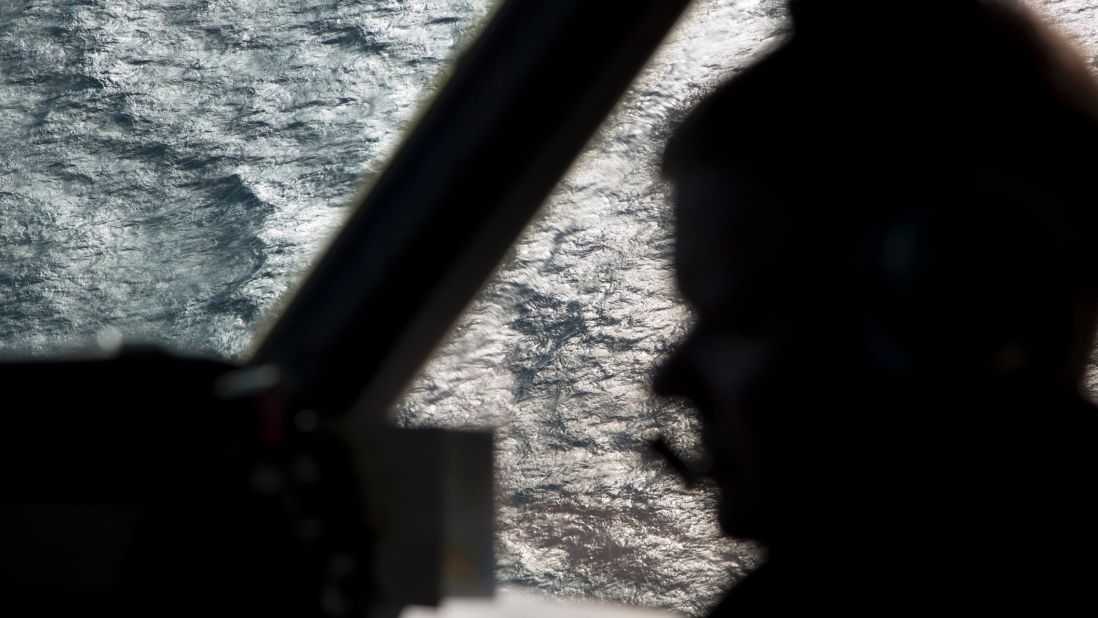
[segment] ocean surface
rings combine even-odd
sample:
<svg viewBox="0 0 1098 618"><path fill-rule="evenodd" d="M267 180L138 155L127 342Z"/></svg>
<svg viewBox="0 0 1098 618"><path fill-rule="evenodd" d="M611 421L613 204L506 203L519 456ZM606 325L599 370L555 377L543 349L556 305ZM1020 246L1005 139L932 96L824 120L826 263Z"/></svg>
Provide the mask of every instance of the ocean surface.
<svg viewBox="0 0 1098 618"><path fill-rule="evenodd" d="M250 345L252 329L295 283L346 216L348 197L379 168L494 5L487 0L4 0L0 13L0 354L39 356L88 345L105 333L217 357L238 358ZM489 427L497 431L499 504L498 577L503 587L526 587L564 596L589 596L698 614L758 559L752 547L719 538L711 511L714 496L705 489L688 489L646 456L645 440L663 430L684 451L696 446L695 420L688 410L652 398L647 387L649 373L689 323L671 282L668 190L654 172L663 142L683 109L786 34L786 11L781 0L700 0L643 74L394 412L405 426ZM1031 4L1093 56L1098 52L1098 0L1034 0Z"/></svg>

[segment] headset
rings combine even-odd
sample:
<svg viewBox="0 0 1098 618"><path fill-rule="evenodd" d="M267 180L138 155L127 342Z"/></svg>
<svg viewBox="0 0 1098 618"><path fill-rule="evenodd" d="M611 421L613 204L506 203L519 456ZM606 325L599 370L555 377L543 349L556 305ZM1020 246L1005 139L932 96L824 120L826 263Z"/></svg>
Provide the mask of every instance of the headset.
<svg viewBox="0 0 1098 618"><path fill-rule="evenodd" d="M862 318L862 345L878 368L885 374L900 378L936 377L1013 379L1047 373L1063 362L1075 334L1071 310L1074 291L1073 241L1063 207L1051 193L1018 175L980 171L957 176L930 186L883 215L868 218L858 266L868 290Z"/></svg>

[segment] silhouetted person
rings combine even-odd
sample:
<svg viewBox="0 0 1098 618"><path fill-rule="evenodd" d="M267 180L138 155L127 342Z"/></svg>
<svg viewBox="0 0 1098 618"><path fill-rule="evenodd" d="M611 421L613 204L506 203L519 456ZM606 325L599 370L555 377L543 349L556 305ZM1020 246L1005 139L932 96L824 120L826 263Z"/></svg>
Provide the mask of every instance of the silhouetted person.
<svg viewBox="0 0 1098 618"><path fill-rule="evenodd" d="M1098 580L1095 506L1096 410L1080 396L1098 303L1098 88L1078 54L1014 4L971 0L794 1L792 38L703 100L679 127L666 152L665 172L675 185L677 232L675 259L680 289L696 314L696 326L655 378L658 393L689 398L703 416L703 438L720 494L720 523L730 535L757 540L768 550L765 564L739 584L713 612L718 616L783 615L784 610L890 615L900 610L987 612L1022 608L1055 614L1068 606L1091 612Z"/></svg>

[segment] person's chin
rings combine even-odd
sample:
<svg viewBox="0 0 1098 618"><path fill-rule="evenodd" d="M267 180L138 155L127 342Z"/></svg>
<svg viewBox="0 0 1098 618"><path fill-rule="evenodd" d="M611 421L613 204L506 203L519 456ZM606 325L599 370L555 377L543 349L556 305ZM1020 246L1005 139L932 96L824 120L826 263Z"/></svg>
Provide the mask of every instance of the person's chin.
<svg viewBox="0 0 1098 618"><path fill-rule="evenodd" d="M767 535L766 520L756 509L750 506L751 501L721 489L718 511L718 522L723 532L727 535L735 538L759 541L764 541Z"/></svg>

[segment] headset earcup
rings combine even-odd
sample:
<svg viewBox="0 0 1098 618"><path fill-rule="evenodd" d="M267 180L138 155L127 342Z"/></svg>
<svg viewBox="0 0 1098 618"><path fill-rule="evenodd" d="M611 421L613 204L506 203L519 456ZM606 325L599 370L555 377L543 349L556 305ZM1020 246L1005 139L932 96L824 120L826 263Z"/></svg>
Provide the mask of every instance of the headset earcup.
<svg viewBox="0 0 1098 618"><path fill-rule="evenodd" d="M986 375L1008 376L1054 365L1070 343L1070 289L1063 235L1055 218L1053 205L1028 187L997 179L952 184L892 213L872 234L869 269L871 290L864 326L865 346L879 370L896 376L955 377Z"/></svg>

